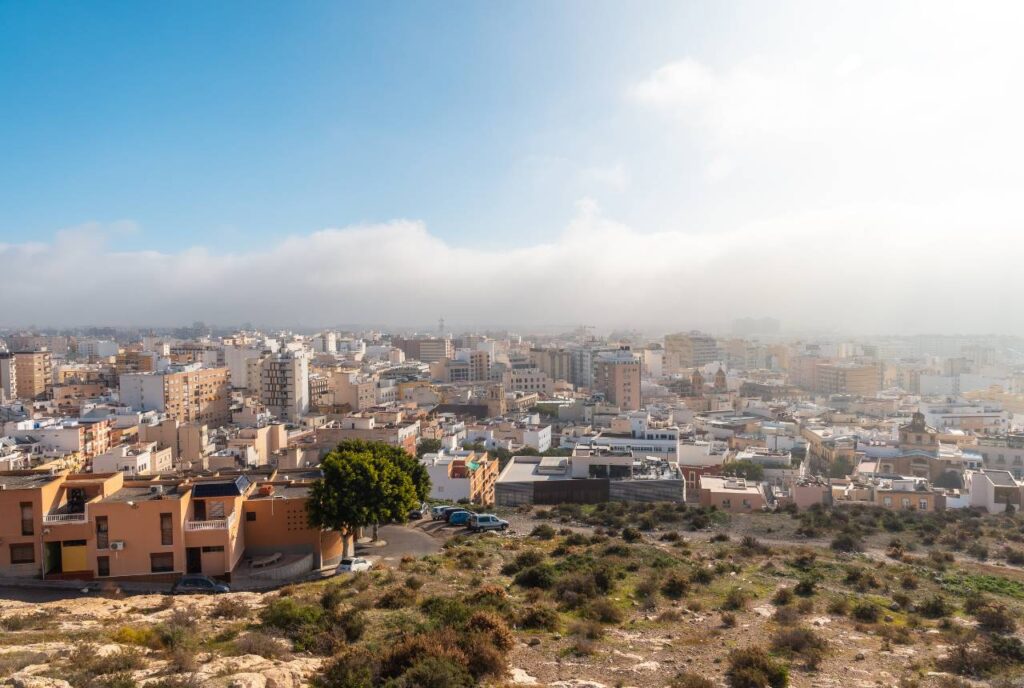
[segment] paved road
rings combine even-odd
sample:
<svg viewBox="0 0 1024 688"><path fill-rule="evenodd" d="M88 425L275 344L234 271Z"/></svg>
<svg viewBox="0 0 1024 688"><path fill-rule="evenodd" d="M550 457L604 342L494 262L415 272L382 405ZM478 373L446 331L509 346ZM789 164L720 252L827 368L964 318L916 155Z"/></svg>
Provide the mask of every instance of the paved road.
<svg viewBox="0 0 1024 688"><path fill-rule="evenodd" d="M418 557L436 553L441 549L444 541L427 533L420 527L413 527L398 525L386 525L379 528L378 537L387 543L381 547L370 544L358 544L356 550L359 556L375 557L384 563L390 565L397 565L403 556L409 555ZM430 521L423 521L420 525L425 525Z"/></svg>
<svg viewBox="0 0 1024 688"><path fill-rule="evenodd" d="M90 596L96 596L97 592L83 593L79 589L61 588L26 587L16 587L0 586L0 599L34 603L43 603Z"/></svg>

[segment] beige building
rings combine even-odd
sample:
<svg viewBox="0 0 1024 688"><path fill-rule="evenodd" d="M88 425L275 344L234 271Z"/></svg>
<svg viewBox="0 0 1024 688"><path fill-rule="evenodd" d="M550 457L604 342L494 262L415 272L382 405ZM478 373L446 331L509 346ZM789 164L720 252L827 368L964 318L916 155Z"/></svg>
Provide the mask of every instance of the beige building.
<svg viewBox="0 0 1024 688"><path fill-rule="evenodd" d="M309 361L305 354L298 352L286 352L271 355L262 360L260 367L260 401L273 416L284 421L296 421L309 412Z"/></svg>
<svg viewBox="0 0 1024 688"><path fill-rule="evenodd" d="M697 332L690 332L665 335L664 348L663 369L666 374L677 374L685 370L702 366L718 361L721 357L716 338Z"/></svg>
<svg viewBox="0 0 1024 688"><path fill-rule="evenodd" d="M876 365L849 363L818 363L816 367L815 384L814 390L822 394L848 394L867 397L874 397L880 389L882 376L880 367Z"/></svg>
<svg viewBox="0 0 1024 688"><path fill-rule="evenodd" d="M229 372L227 368L199 368L197 363L183 368L163 373L128 373L120 375L120 400L137 411L157 411L184 423L194 422L216 426L231 422Z"/></svg>
<svg viewBox="0 0 1024 688"><path fill-rule="evenodd" d="M642 407L641 390L641 362L627 347L614 352L603 352L596 357L594 365L594 377L593 392L604 394L606 401L617 406L624 411L636 411Z"/></svg>
<svg viewBox="0 0 1024 688"><path fill-rule="evenodd" d="M15 351L14 356L16 372L16 396L21 399L30 400L47 399L52 392L53 373L51 352L44 350L38 351Z"/></svg>
<svg viewBox="0 0 1024 688"><path fill-rule="evenodd" d="M530 360L534 366L545 373L553 380L570 380L572 376L572 353L564 349L530 349Z"/></svg>

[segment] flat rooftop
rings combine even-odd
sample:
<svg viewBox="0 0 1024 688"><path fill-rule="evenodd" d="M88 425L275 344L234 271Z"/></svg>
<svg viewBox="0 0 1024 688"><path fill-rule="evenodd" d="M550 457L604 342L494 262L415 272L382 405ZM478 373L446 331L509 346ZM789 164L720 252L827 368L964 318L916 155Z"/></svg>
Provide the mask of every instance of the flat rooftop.
<svg viewBox="0 0 1024 688"><path fill-rule="evenodd" d="M252 500L270 500L275 498L294 499L309 497L310 485L299 485L281 486L275 485L273 494L267 495L261 494L259 490L255 491L247 497L247 501Z"/></svg>
<svg viewBox="0 0 1024 688"><path fill-rule="evenodd" d="M150 501L170 499L178 499L182 496L177 486L165 486L162 493L157 493L152 491L150 486L143 487L124 487L107 496L102 502L109 503L116 503Z"/></svg>
<svg viewBox="0 0 1024 688"><path fill-rule="evenodd" d="M6 475L0 474L0 484L6 490L31 489L41 487L51 482L59 477L50 475L47 473L32 473L34 474L10 475Z"/></svg>

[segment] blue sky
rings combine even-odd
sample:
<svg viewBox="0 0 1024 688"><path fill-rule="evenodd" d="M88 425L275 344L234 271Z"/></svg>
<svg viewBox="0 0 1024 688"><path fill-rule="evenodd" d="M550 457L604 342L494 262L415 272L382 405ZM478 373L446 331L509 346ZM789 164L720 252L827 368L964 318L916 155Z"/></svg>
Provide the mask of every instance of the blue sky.
<svg viewBox="0 0 1024 688"><path fill-rule="evenodd" d="M676 7L674 3L446 3L18 2L0 2L0 147L0 242L50 237L58 229L90 221L132 220L138 227L136 235L118 237L124 247L166 250L196 244L228 250L277 235L398 218L423 219L439 237L488 245L529 242L561 230L574 212L574 201L588 190L536 170L568 159L576 166L615 166L617 151L601 149L606 132L625 125L620 105L627 83L683 52L700 51L715 22L728 19L706 6Z"/></svg>
<svg viewBox="0 0 1024 688"><path fill-rule="evenodd" d="M1024 217L1024 94L1018 86L1024 66L1024 5L1011 2L893 1L523 2L0 2L0 263L6 271L0 299L0 324L171 324L195 321L307 325L365 322L431 326L441 314L453 326L724 328L737 316L773 316L794 327L861 332L935 332L953 314L962 332L1024 331L1024 314L1008 317L1001 305L1015 292ZM104 302L128 293L132 298L102 312L103 322L81 323L83 300Z"/></svg>

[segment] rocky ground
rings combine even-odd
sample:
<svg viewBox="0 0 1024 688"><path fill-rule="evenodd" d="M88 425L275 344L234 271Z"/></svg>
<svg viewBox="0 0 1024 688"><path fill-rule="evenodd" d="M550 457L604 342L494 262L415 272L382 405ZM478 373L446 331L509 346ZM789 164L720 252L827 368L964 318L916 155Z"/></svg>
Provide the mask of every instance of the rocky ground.
<svg viewBox="0 0 1024 688"><path fill-rule="evenodd" d="M347 649L362 648L377 656L411 634L438 634L478 608L502 615L511 630L500 667L474 674L474 681L489 686L618 687L652 688L673 685L680 675L707 678L712 686L726 686L731 653L740 648L765 648L788 673L789 686L863 688L962 688L966 686L1019 685L1024 660L999 658L999 669L956 669L947 660L957 648L977 648L989 637L979 633L977 615L964 600L969 595L1019 621L1024 597L1021 569L998 562L972 562L951 554L946 562L927 567L918 531L900 533L916 554L901 558L886 550L893 537L867 532L864 553L832 551L828 531L802 537L793 518L761 514L690 531L683 522L649 531L597 526L582 519L533 513L509 513L513 533L450 539L441 554L407 558L366 576L295 586L282 591L201 597L138 596L114 598L88 596L40 604L0 600L0 682L23 688L195 688L288 688L313 685ZM777 639L795 629L814 639L816 650L785 648ZM353 617L360 617L360 633L326 645L318 636L337 637ZM286 597L293 606L284 622L265 612ZM612 577L598 593L589 588L593 571L605 571ZM521 573L544 568L549 578L531 584ZM526 619L538 609L552 616L542 628ZM438 610L438 601L466 607L466 614ZM668 592L673 575L686 579L682 591ZM927 603L939 596L945 608L928 612ZM790 594L807 580L815 584L804 594ZM407 688L441 686L404 679ZM873 608L874 617L858 617L860 606ZM486 590L498 603L476 602ZM1016 638L1016 627L1001 630L1001 637Z"/></svg>

